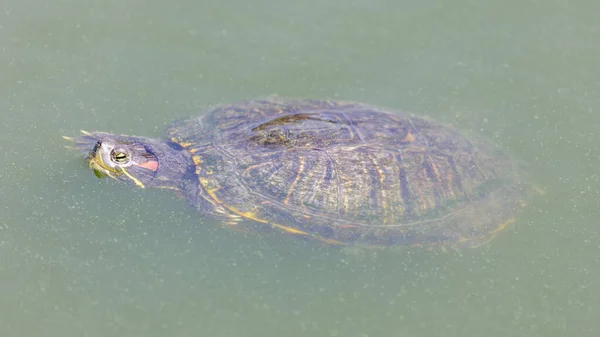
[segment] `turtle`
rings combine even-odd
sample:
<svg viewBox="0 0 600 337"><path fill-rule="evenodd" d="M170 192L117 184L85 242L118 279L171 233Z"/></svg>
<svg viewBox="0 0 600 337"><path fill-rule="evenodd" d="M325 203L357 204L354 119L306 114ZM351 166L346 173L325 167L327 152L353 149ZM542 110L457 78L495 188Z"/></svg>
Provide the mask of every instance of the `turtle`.
<svg viewBox="0 0 600 337"><path fill-rule="evenodd" d="M313 239L326 244L350 247L478 247L488 242L499 232L514 222L526 194L517 161L499 146L482 136L469 135L431 118L355 101L269 97L264 99L250 99L216 106L195 117L176 121L166 128L166 138L158 139L101 132L86 132L75 138L67 137L82 154L97 177L108 177L142 188L161 188L177 191L203 217L214 218L225 227L249 233L279 232L300 238Z"/></svg>

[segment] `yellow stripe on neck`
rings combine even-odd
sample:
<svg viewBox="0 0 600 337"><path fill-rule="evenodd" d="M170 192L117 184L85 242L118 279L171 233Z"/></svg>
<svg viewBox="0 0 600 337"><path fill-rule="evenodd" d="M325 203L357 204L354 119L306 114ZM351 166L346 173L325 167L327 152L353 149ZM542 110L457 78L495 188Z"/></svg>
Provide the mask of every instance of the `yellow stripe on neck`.
<svg viewBox="0 0 600 337"><path fill-rule="evenodd" d="M138 187L143 188L145 188L144 184L142 183L137 179L128 173L125 169L121 167L122 172L135 183Z"/></svg>

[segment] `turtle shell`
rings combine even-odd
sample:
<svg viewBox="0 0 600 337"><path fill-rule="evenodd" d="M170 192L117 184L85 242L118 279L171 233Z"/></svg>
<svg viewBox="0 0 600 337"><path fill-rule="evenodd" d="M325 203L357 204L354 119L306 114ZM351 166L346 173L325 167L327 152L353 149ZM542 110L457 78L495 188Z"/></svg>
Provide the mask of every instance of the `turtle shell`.
<svg viewBox="0 0 600 337"><path fill-rule="evenodd" d="M512 222L523 195L512 160L488 141L466 137L452 128L423 117L404 114L354 102L267 99L220 106L199 118L175 123L167 131L169 138L184 147L192 154L196 167L195 176L187 189L187 198L199 208L228 217L227 223L233 227L253 231L278 229L288 233L314 238L330 243L375 246L406 245L460 245L475 246L486 242L496 233Z"/></svg>

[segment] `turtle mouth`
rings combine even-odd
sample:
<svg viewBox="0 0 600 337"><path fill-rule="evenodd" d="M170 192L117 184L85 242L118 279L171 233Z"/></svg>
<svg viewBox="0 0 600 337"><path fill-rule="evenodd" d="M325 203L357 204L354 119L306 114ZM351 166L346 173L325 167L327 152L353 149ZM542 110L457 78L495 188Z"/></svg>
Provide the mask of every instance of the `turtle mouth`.
<svg viewBox="0 0 600 337"><path fill-rule="evenodd" d="M95 176L99 178L107 177L115 178L114 174L116 173L116 170L112 168L105 164L102 156L99 150L102 145L102 141L98 140L96 144L93 148L89 153L87 157L88 164L89 168L93 170Z"/></svg>
<svg viewBox="0 0 600 337"><path fill-rule="evenodd" d="M81 151L84 156L86 156L86 160L90 169L92 169L96 177L100 178L107 177L116 178L118 172L113 168L106 164L101 153L102 139L92 133L82 130L81 131L82 135L78 137L71 137L63 136L63 138L73 143L73 146L69 146L68 148Z"/></svg>

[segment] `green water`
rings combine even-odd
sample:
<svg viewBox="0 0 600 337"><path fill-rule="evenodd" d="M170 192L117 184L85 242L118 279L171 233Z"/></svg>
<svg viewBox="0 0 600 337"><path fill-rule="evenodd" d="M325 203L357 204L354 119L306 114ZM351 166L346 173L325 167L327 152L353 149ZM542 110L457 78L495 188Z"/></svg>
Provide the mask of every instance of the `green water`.
<svg viewBox="0 0 600 337"><path fill-rule="evenodd" d="M389 0L315 1L168 1L98 0L27 1L5 0L0 5L0 217L0 336L262 336L598 336L600 332L600 110L600 2L591 0L569 1L405 1ZM530 166L532 181L546 193L531 201L514 226L483 248L444 253L417 250L361 256L277 236L258 238L230 233L193 213L182 201L163 191L133 190L94 177L81 158L63 148L62 135L76 135L80 128L159 137L170 121L199 113L216 104L276 94L294 97L351 99L426 115L493 138Z"/></svg>

